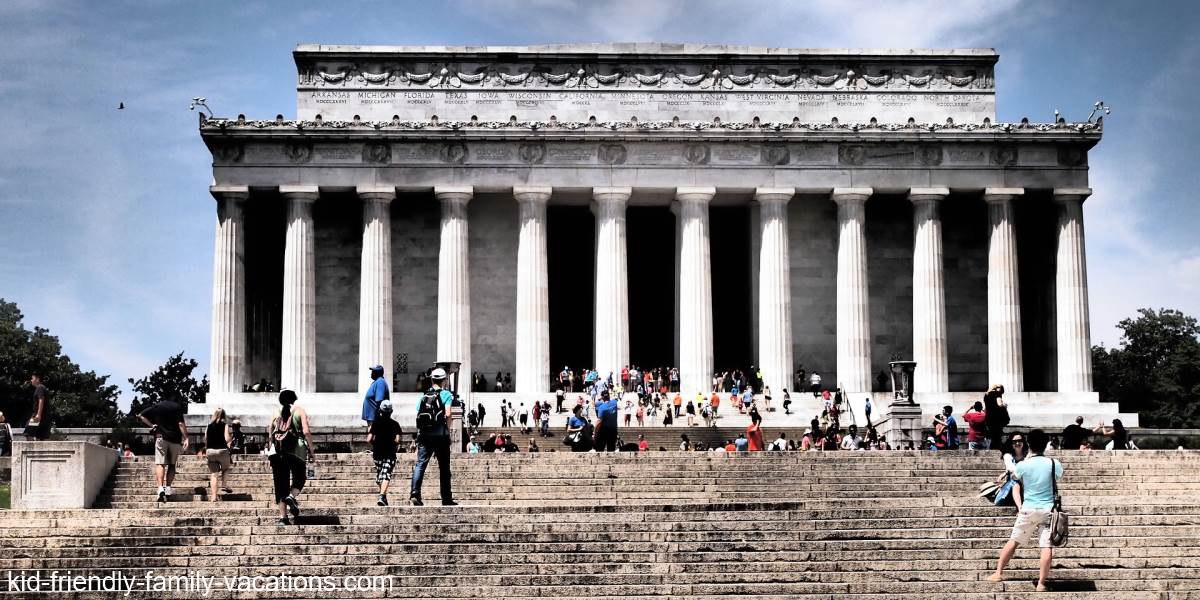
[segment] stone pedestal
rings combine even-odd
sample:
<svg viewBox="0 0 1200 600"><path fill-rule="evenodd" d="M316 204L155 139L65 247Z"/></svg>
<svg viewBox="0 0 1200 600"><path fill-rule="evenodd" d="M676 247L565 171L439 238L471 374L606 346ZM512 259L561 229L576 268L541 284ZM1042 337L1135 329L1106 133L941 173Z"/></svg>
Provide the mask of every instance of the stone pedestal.
<svg viewBox="0 0 1200 600"><path fill-rule="evenodd" d="M282 343L280 389L290 389L299 393L316 392L316 334L315 267L313 206L319 195L317 186L280 186L280 193L287 205L286 236L284 249Z"/></svg>
<svg viewBox="0 0 1200 600"><path fill-rule="evenodd" d="M516 352L515 392L520 393L534 393L548 391L550 382L549 325L546 208L551 195L551 187L516 187L513 192L520 209L517 283Z"/></svg>
<svg viewBox="0 0 1200 600"><path fill-rule="evenodd" d="M770 388L776 397L782 397L782 390L791 387L789 383L793 367L791 317L790 252L787 207L795 192L794 188L757 188L755 198L758 203L760 238L758 296L758 364L763 373L764 385ZM800 390L792 390L796 395Z"/></svg>
<svg viewBox="0 0 1200 600"><path fill-rule="evenodd" d="M396 195L393 187L358 187L357 192L362 201L363 217L360 286L359 339L359 361L356 367L359 371L359 393L365 392L371 383L369 367L379 364L385 367L385 376L392 377L393 332L390 205Z"/></svg>
<svg viewBox="0 0 1200 600"><path fill-rule="evenodd" d="M835 188L831 197L838 205L838 222L836 340L837 383L852 394L871 391L871 346L868 277L865 231L865 203L874 191L870 188Z"/></svg>
<svg viewBox="0 0 1200 600"><path fill-rule="evenodd" d="M1058 364L1058 392L1092 392L1092 374L1089 314L1082 202L1092 191L1086 188L1076 189L1055 189L1054 195L1059 207L1056 267L1056 316Z"/></svg>
<svg viewBox="0 0 1200 600"><path fill-rule="evenodd" d="M593 188L593 198L592 209L596 216L595 345L594 363L600 378L605 378L611 373L615 381L619 379L621 368L629 363L628 282L626 236L626 206L631 194L631 187L611 187L607 188Z"/></svg>
<svg viewBox="0 0 1200 600"><path fill-rule="evenodd" d="M210 390L216 392L240 392L246 382L246 342L244 264L245 227L243 205L250 193L247 186L213 186L209 189L217 202L217 219L214 256L211 344L210 357Z"/></svg>
<svg viewBox="0 0 1200 600"><path fill-rule="evenodd" d="M709 204L715 194L715 188L677 188L675 198L679 205L681 241L679 274L680 288L678 309L680 317L680 391L687 395L710 391L713 372L713 333L710 259Z"/></svg>
<svg viewBox="0 0 1200 600"><path fill-rule="evenodd" d="M919 404L909 404L905 402L895 402L888 406L886 416L879 425L878 432L888 443L892 449L906 449L909 443L913 444L916 449L920 449L923 429L922 408Z"/></svg>
<svg viewBox="0 0 1200 600"><path fill-rule="evenodd" d="M984 199L988 207L989 232L988 283L988 363L989 385L1002 384L1007 392L1022 392L1024 387L1023 360L1017 248L1013 201L1024 194L1023 188L989 188L984 190Z"/></svg>
<svg viewBox="0 0 1200 600"><path fill-rule="evenodd" d="M939 211L940 204L949 194L948 188L913 188L908 196L914 207L914 241L912 287L912 329L913 358L921 369L921 376L915 379L915 392L949 392L949 380L943 259L942 226Z"/></svg>
<svg viewBox="0 0 1200 600"><path fill-rule="evenodd" d="M89 509L104 486L117 462L117 455L112 449L86 442L49 441L45 442L25 442L17 441L12 444L12 474L11 507L18 510L45 509Z"/></svg>
<svg viewBox="0 0 1200 600"><path fill-rule="evenodd" d="M437 342L437 360L443 362L460 362L460 382L468 382L459 393L465 403L470 399L469 383L472 371L471 356L471 326L469 267L468 223L467 206L473 195L473 188L469 186L440 186L435 188L434 192L441 205L438 293Z"/></svg>

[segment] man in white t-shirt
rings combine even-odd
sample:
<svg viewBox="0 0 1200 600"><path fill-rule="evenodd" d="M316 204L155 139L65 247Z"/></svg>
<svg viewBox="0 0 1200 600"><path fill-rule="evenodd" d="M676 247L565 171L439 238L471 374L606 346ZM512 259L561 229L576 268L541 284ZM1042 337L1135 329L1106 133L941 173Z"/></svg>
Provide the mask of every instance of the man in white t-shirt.
<svg viewBox="0 0 1200 600"><path fill-rule="evenodd" d="M810 390L814 398L819 397L821 389L821 383L822 379L818 373L814 371L810 377Z"/></svg>
<svg viewBox="0 0 1200 600"><path fill-rule="evenodd" d="M842 438L841 450L858 450L862 441L855 424L851 424L848 429L848 434Z"/></svg>

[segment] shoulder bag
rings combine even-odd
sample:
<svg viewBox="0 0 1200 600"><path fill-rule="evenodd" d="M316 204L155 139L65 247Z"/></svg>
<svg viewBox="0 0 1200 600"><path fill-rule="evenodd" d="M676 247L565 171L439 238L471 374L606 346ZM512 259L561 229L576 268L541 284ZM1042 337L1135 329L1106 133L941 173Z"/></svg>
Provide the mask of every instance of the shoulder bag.
<svg viewBox="0 0 1200 600"><path fill-rule="evenodd" d="M1054 502L1051 513L1049 522L1050 532L1050 540L1053 547L1060 547L1065 545L1069 537L1069 521L1068 514L1062 510L1061 502L1061 498L1057 490L1055 474L1055 461L1051 458L1051 478Z"/></svg>

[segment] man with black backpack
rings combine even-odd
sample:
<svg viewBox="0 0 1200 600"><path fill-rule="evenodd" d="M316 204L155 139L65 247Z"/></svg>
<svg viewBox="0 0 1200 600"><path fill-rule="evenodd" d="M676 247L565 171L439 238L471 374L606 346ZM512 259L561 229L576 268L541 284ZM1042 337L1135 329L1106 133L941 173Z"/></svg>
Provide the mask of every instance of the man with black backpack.
<svg viewBox="0 0 1200 600"><path fill-rule="evenodd" d="M454 506L458 504L452 500L451 479L450 448L451 406L454 400L454 394L442 388L447 376L444 369L436 368L431 374L432 385L423 395L418 403L417 426L417 458L413 470L410 500L414 506L422 506L421 489L425 472L431 457L436 455L439 464L440 476L440 488L442 504L446 506Z"/></svg>

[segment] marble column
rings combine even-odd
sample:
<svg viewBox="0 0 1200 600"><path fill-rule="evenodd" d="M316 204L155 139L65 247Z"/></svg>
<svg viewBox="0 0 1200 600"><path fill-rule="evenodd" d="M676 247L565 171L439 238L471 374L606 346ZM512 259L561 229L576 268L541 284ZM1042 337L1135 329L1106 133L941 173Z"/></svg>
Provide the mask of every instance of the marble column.
<svg viewBox="0 0 1200 600"><path fill-rule="evenodd" d="M621 368L629 362L628 294L626 234L626 208L632 189L627 187L593 188L592 209L596 216L595 307L595 367L601 378L606 377L611 372L615 380L619 379Z"/></svg>
<svg viewBox="0 0 1200 600"><path fill-rule="evenodd" d="M281 377L280 386L302 394L316 392L316 339L315 268L313 206L319 195L317 186L280 186L279 190L286 203L286 234L284 251Z"/></svg>
<svg viewBox="0 0 1200 600"><path fill-rule="evenodd" d="M714 367L714 361L710 247L709 204L717 191L712 187L681 187L676 190L675 198L678 203L681 237L679 272L680 289L678 310L680 317L680 388L683 393L693 395L710 390Z"/></svg>
<svg viewBox="0 0 1200 600"><path fill-rule="evenodd" d="M793 367L791 314L791 301L788 217L788 204L795 193L794 188L757 188L754 199L758 202L760 240L758 290L758 364L763 373L764 385L770 387L776 397L782 396L782 390L791 387L790 380Z"/></svg>
<svg viewBox="0 0 1200 600"><path fill-rule="evenodd" d="M1058 224L1056 266L1056 309L1058 384L1058 392L1092 392L1092 373L1089 313L1083 216L1083 200L1092 193L1088 188L1054 189L1054 197L1058 207Z"/></svg>
<svg viewBox="0 0 1200 600"><path fill-rule="evenodd" d="M917 362L919 375L915 378L914 392L949 392L946 312L944 282L942 225L938 208L949 193L948 188L912 188L908 194L914 208L914 238L912 290L912 336L913 360Z"/></svg>
<svg viewBox="0 0 1200 600"><path fill-rule="evenodd" d="M473 186L437 186L434 192L441 205L440 246L439 254L437 360L460 362L459 388L461 392L469 391L472 371L471 352L471 326L468 229L468 204L473 196Z"/></svg>
<svg viewBox="0 0 1200 600"><path fill-rule="evenodd" d="M547 243L547 204L552 192L551 187L515 187L513 193L520 210L517 267L517 290L515 392L529 394L549 391L550 377Z"/></svg>
<svg viewBox="0 0 1200 600"><path fill-rule="evenodd" d="M376 364L384 365L386 377L393 378L393 327L391 235L390 205L396 195L394 187L371 187L359 186L356 191L362 202L363 214L361 267L360 272L359 359L357 367L359 374L359 391L364 393L371 382L368 368Z"/></svg>
<svg viewBox="0 0 1200 600"><path fill-rule="evenodd" d="M865 203L873 192L873 188L834 188L832 196L838 207L837 294L836 326L837 336L837 381L848 393L871 392L871 344L867 261L865 231L866 220ZM826 385L836 383L827 381Z"/></svg>
<svg viewBox="0 0 1200 600"><path fill-rule="evenodd" d="M1024 388L1023 359L1017 245L1015 226L1014 200L1024 195L1024 188L986 188L983 197L987 205L989 226L989 247L987 289L988 295L988 385L1002 384L1007 392L1022 392Z"/></svg>
<svg viewBox="0 0 1200 600"><path fill-rule="evenodd" d="M247 186L211 186L210 191L216 200L217 212L214 258L210 362L210 388L212 392L239 393L246 382L246 320L244 257L245 223L243 213L244 204L250 194Z"/></svg>

